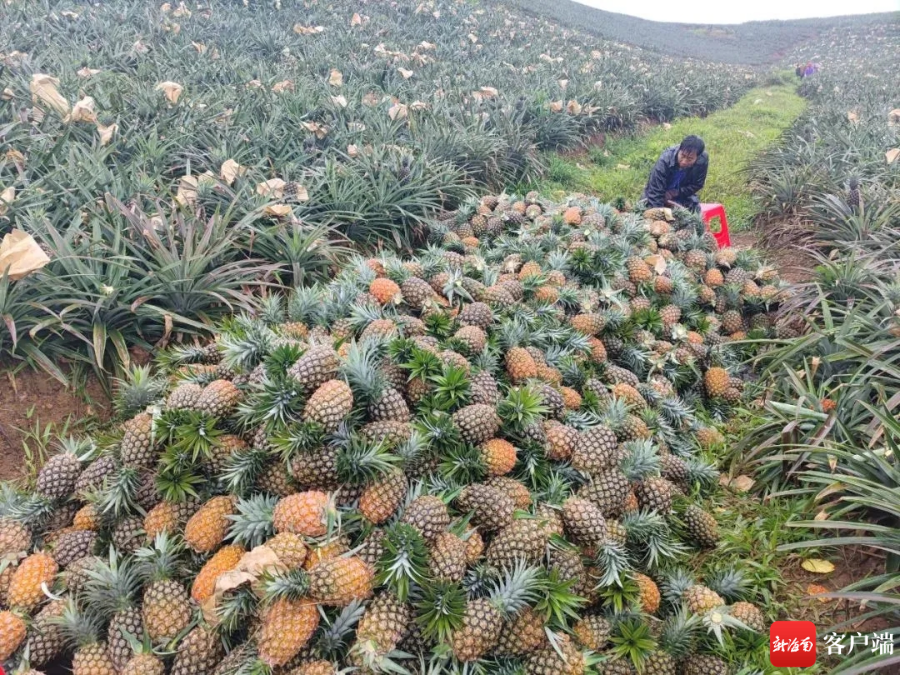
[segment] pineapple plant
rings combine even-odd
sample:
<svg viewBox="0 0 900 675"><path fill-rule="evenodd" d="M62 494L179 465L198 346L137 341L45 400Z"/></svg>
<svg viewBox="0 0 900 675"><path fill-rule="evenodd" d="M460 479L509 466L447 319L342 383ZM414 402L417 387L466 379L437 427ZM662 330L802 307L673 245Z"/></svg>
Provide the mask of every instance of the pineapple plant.
<svg viewBox="0 0 900 675"><path fill-rule="evenodd" d="M56 619L61 627L66 640L75 650L72 660L71 670L73 675L116 675L116 669L109 655L107 645L100 637L102 619L93 610L78 605L74 599L69 598L60 616Z"/></svg>

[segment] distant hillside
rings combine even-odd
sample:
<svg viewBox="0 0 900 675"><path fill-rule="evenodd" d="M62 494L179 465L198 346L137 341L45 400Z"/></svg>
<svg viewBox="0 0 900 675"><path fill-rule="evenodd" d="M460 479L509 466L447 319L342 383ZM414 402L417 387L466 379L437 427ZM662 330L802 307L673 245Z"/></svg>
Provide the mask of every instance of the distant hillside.
<svg viewBox="0 0 900 675"><path fill-rule="evenodd" d="M510 4L530 13L555 20L564 25L593 33L606 38L635 45L669 55L735 64L758 65L774 62L784 56L787 51L814 38L821 32L837 27L848 27L900 21L900 12L814 19L752 22L733 25L711 25L656 22L592 8L570 0L505 0Z"/></svg>

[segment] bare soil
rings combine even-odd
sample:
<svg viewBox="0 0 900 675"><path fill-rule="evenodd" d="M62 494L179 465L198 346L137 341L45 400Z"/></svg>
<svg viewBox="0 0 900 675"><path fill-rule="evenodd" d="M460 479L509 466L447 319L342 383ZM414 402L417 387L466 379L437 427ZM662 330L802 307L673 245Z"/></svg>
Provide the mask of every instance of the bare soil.
<svg viewBox="0 0 900 675"><path fill-rule="evenodd" d="M736 248L753 248L759 250L767 261L779 270L780 278L792 284L807 282L812 276L812 268L815 262L802 247L792 243L785 243L779 246L771 246L754 231L744 231L731 234L732 246Z"/></svg>
<svg viewBox="0 0 900 675"><path fill-rule="evenodd" d="M39 424L41 429L52 422L54 430L60 430L68 420L70 425L88 418L96 418L99 422L108 419L111 407L98 379L92 374L87 376L86 381L64 388L58 381L43 373L27 367L16 369L7 364L0 364L0 481L21 477L26 468L23 441L26 436L25 432ZM71 369L62 368L68 378L71 374Z"/></svg>

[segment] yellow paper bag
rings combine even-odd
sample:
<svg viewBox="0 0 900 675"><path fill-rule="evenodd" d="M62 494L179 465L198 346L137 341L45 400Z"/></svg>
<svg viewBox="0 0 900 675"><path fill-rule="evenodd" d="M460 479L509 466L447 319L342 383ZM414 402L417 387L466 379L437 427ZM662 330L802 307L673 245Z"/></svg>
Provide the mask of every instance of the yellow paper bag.
<svg viewBox="0 0 900 675"><path fill-rule="evenodd" d="M45 266L51 260L37 243L32 236L21 230L15 229L5 235L0 245L0 275L8 270L10 280L16 281Z"/></svg>

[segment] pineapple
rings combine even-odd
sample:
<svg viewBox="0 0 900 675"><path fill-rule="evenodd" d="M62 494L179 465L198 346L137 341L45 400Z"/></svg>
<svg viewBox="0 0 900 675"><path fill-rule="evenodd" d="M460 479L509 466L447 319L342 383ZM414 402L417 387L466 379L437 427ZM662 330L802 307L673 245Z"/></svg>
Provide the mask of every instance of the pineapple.
<svg viewBox="0 0 900 675"><path fill-rule="evenodd" d="M615 466L617 460L616 451L618 443L615 433L607 427L601 425L597 425L579 433L572 450L571 460L573 467L582 472L590 475L607 470Z"/></svg>
<svg viewBox="0 0 900 675"><path fill-rule="evenodd" d="M512 568L517 560L523 560L527 563L537 564L544 554L549 540L548 530L544 526L544 521L539 518L522 518L514 520L496 534L487 549L486 555L488 563L498 568Z"/></svg>
<svg viewBox="0 0 900 675"><path fill-rule="evenodd" d="M531 506L532 500L532 496L527 487L517 480L504 476L496 476L485 481L485 485L498 489L508 495L517 509L527 509Z"/></svg>
<svg viewBox="0 0 900 675"><path fill-rule="evenodd" d="M482 302L474 302L466 305L461 311L457 317L458 322L463 326L479 327L482 331L487 329L494 323L494 316L490 306Z"/></svg>
<svg viewBox="0 0 900 675"><path fill-rule="evenodd" d="M603 649L608 645L611 635L612 627L609 621L604 617L597 615L589 615L581 618L573 627L573 633L577 641L585 648L595 651L599 651Z"/></svg>
<svg viewBox="0 0 900 675"><path fill-rule="evenodd" d="M120 446L121 461L123 466L144 469L151 467L156 462L156 455L154 451L153 422L151 415L145 413L141 413L124 424L124 434Z"/></svg>
<svg viewBox="0 0 900 675"><path fill-rule="evenodd" d="M364 518L374 524L381 524L391 517L398 509L407 491L408 481L402 470L395 468L379 479L365 487L359 501L359 509Z"/></svg>
<svg viewBox="0 0 900 675"><path fill-rule="evenodd" d="M516 464L516 449L512 444L505 440L496 438L487 441L480 446L482 459L487 470L488 475L493 476L501 476L510 472Z"/></svg>
<svg viewBox="0 0 900 675"><path fill-rule="evenodd" d="M548 644L529 656L525 663L525 675L584 675L586 666L584 657L568 635L560 634L555 645Z"/></svg>
<svg viewBox="0 0 900 675"><path fill-rule="evenodd" d="M766 624L764 616L758 607L748 602L736 602L730 608L730 614L746 625L752 630L761 633L766 632Z"/></svg>
<svg viewBox="0 0 900 675"><path fill-rule="evenodd" d="M742 331L744 327L744 323L743 318L739 312L735 310L728 310L722 314L721 324L723 333L731 335Z"/></svg>
<svg viewBox="0 0 900 675"><path fill-rule="evenodd" d="M229 416L233 411L242 398L241 393L233 383L224 379L219 379L211 382L204 388L197 402L197 409L213 417L222 418Z"/></svg>
<svg viewBox="0 0 900 675"><path fill-rule="evenodd" d="M177 650L170 675L210 675L215 667L222 660L223 652L221 643L217 635L211 630L202 625L198 625L191 630L178 644Z"/></svg>
<svg viewBox="0 0 900 675"><path fill-rule="evenodd" d="M650 476L641 481L635 488L635 494L641 507L650 509L665 513L669 511L672 503L674 488L673 484L663 478L654 476Z"/></svg>
<svg viewBox="0 0 900 675"><path fill-rule="evenodd" d="M148 540L153 540L159 534L166 532L174 532L182 526L199 507L197 500L190 498L183 502L162 501L151 509L146 515L143 521L143 528Z"/></svg>
<svg viewBox="0 0 900 675"><path fill-rule="evenodd" d="M505 359L506 369L510 379L515 384L521 383L526 380L537 376L537 365L534 359L526 349L519 347L514 347L507 352Z"/></svg>
<svg viewBox="0 0 900 675"><path fill-rule="evenodd" d="M687 506L684 517L687 528L691 538L704 548L714 548L717 546L719 537L718 530L718 526L714 517L696 505Z"/></svg>
<svg viewBox="0 0 900 675"><path fill-rule="evenodd" d="M339 367L339 361L337 353L329 346L321 345L313 345L287 371L288 376L297 381L304 393L308 394L312 392L336 375Z"/></svg>
<svg viewBox="0 0 900 675"><path fill-rule="evenodd" d="M325 493L318 491L309 491L290 495L279 500L275 507L273 515L273 523L276 533L289 532L311 537L319 537L325 535L327 531L327 515L329 507L329 499Z"/></svg>
<svg viewBox="0 0 900 675"><path fill-rule="evenodd" d="M376 595L365 611L357 627L356 642L351 652L351 661L358 663L365 669L373 669L377 670L382 658L394 651L407 632L413 617L412 607L399 600L396 595L386 590Z"/></svg>
<svg viewBox="0 0 900 675"><path fill-rule="evenodd" d="M637 284L650 281L652 277L652 272L650 268L644 260L638 257L631 257L626 260L625 266L628 274L628 278L632 283Z"/></svg>
<svg viewBox="0 0 900 675"><path fill-rule="evenodd" d="M549 459L557 461L564 461L570 458L575 444L578 438L578 431L572 427L564 425L555 420L548 420L544 422L544 430L547 441L546 446L546 454Z"/></svg>
<svg viewBox="0 0 900 675"><path fill-rule="evenodd" d="M306 404L303 415L304 422L318 422L328 433L336 430L344 418L353 410L353 394L350 387L344 382L340 380L329 380L316 389Z"/></svg>
<svg viewBox="0 0 900 675"><path fill-rule="evenodd" d="M529 607L525 607L507 621L500 635L495 651L500 656L521 657L533 652L543 646L547 641L546 634L544 630L545 622L542 616Z"/></svg>
<svg viewBox="0 0 900 675"><path fill-rule="evenodd" d="M409 276L400 286L400 291L405 302L413 309L419 311L423 310L433 299L435 295L433 288L424 280L414 276Z"/></svg>
<svg viewBox="0 0 900 675"><path fill-rule="evenodd" d="M605 517L612 518L619 516L623 512L625 502L630 490L630 485L627 477L619 470L614 468L609 470L593 474L591 482L583 486L578 492L579 496L592 502L599 508Z"/></svg>
<svg viewBox="0 0 900 675"><path fill-rule="evenodd" d="M393 281L387 278L377 278L370 283L369 291L377 300L379 304L386 305L395 301L398 297L400 293L400 287Z"/></svg>
<svg viewBox="0 0 900 675"><path fill-rule="evenodd" d="M683 675L727 675L731 672L728 666L723 660L715 656L694 654L689 656L684 662L682 671Z"/></svg>
<svg viewBox="0 0 900 675"><path fill-rule="evenodd" d="M72 658L71 667L72 675L116 675L116 669L109 655L106 643L100 639L101 618L88 608L79 607L73 598L69 598L61 614L58 619L67 640L76 650Z"/></svg>
<svg viewBox="0 0 900 675"><path fill-rule="evenodd" d="M54 546L53 556L60 567L65 568L73 562L78 559L92 554L94 548L97 541L98 536L96 532L91 530L75 530L61 535L57 540Z"/></svg>
<svg viewBox="0 0 900 675"><path fill-rule="evenodd" d="M460 433L462 440L471 444L476 445L483 443L494 437L499 429L500 425L500 420L494 408L483 404L474 404L458 409L452 416L453 421Z"/></svg>
<svg viewBox="0 0 900 675"><path fill-rule="evenodd" d="M497 646L506 620L530 603L536 590L535 585L536 577L535 570L523 567L517 567L505 575L501 582L494 586L489 596L468 600L461 626L453 633L450 645L454 656L461 662L477 661Z"/></svg>
<svg viewBox="0 0 900 675"><path fill-rule="evenodd" d="M566 529L573 539L586 546L601 546L607 538L606 523L600 509L591 502L585 499L577 497L570 497L563 504L562 511Z"/></svg>
<svg viewBox="0 0 900 675"><path fill-rule="evenodd" d="M358 557L338 557L320 562L309 570L309 596L320 604L340 607L345 606L356 600L364 600L372 595L374 570Z"/></svg>
<svg viewBox="0 0 900 675"><path fill-rule="evenodd" d="M59 620L65 608L65 600L54 600L44 607L34 618L28 628L26 643L31 665L38 667L45 666L60 655L64 647L64 636Z"/></svg>
<svg viewBox="0 0 900 675"><path fill-rule="evenodd" d="M718 367L710 367L704 375L704 386L708 395L713 398L722 397L730 385L730 379L728 373L724 368Z"/></svg>
<svg viewBox="0 0 900 675"><path fill-rule="evenodd" d="M471 483L464 488L457 499L457 505L460 511L473 511L472 523L484 531L493 532L506 526L512 521L515 505L512 499L502 490L485 484Z"/></svg>
<svg viewBox="0 0 900 675"><path fill-rule="evenodd" d="M707 587L702 585L693 585L687 589L684 595L684 599L690 610L696 614L704 614L712 610L725 605L725 601L716 593Z"/></svg>
<svg viewBox="0 0 900 675"><path fill-rule="evenodd" d="M4 661L10 657L19 647L25 640L27 632L25 623L23 619L15 613L8 611L0 611L0 661Z"/></svg>
<svg viewBox="0 0 900 675"><path fill-rule="evenodd" d="M234 496L221 496L213 498L204 504L186 523L184 537L188 546L197 553L210 553L221 545L225 537L230 521L228 517L234 514L237 501Z"/></svg>
<svg viewBox="0 0 900 675"><path fill-rule="evenodd" d="M410 525L420 532L427 542L431 544L435 541L438 535L446 530L451 522L447 507L441 499L435 496L426 495L418 497L407 506L401 519L402 522Z"/></svg>
<svg viewBox="0 0 900 675"><path fill-rule="evenodd" d="M292 600L280 597L264 608L261 618L261 624L258 638L258 650L260 659L270 667L282 666L288 663L307 643L319 624L319 613L315 604L305 599Z"/></svg>
<svg viewBox="0 0 900 675"><path fill-rule="evenodd" d="M234 569L238 564L245 552L240 546L228 545L219 549L203 566L194 579L191 589L191 598L200 605L213 595L215 583L219 576Z"/></svg>
<svg viewBox="0 0 900 675"><path fill-rule="evenodd" d="M452 532L441 532L430 547L429 564L429 569L432 577L437 580L459 582L463 579L466 568L466 554L467 546L465 542Z"/></svg>
<svg viewBox="0 0 900 675"><path fill-rule="evenodd" d="M172 639L188 626L191 616L189 597L182 583L174 578L176 570L177 557L182 549L165 534L159 534L152 545L139 550L136 555L141 564L141 572L147 583L143 592L142 613L145 629L151 639Z"/></svg>
<svg viewBox="0 0 900 675"><path fill-rule="evenodd" d="M484 331L478 326L471 325L462 327L454 334L454 338L464 345L468 354L473 355L483 352L487 344L487 337Z"/></svg>
<svg viewBox="0 0 900 675"><path fill-rule="evenodd" d="M62 499L70 495L74 490L82 469L81 462L76 454L67 448L64 451L50 458L38 473L35 491L37 494L52 500Z"/></svg>
<svg viewBox="0 0 900 675"><path fill-rule="evenodd" d="M661 599L660 592L655 582L649 577L643 574L633 572L632 577L637 584L639 589L640 604L643 612L651 615L656 613L659 608Z"/></svg>
<svg viewBox="0 0 900 675"><path fill-rule="evenodd" d="M25 558L16 568L10 581L7 593L7 601L9 608L30 612L37 608L46 598L42 586L51 587L59 569L57 562L48 554L41 552L36 552Z"/></svg>
<svg viewBox="0 0 900 675"><path fill-rule="evenodd" d="M32 533L29 527L23 523L10 518L0 517L0 557L4 557L19 553L27 550L31 546Z"/></svg>

